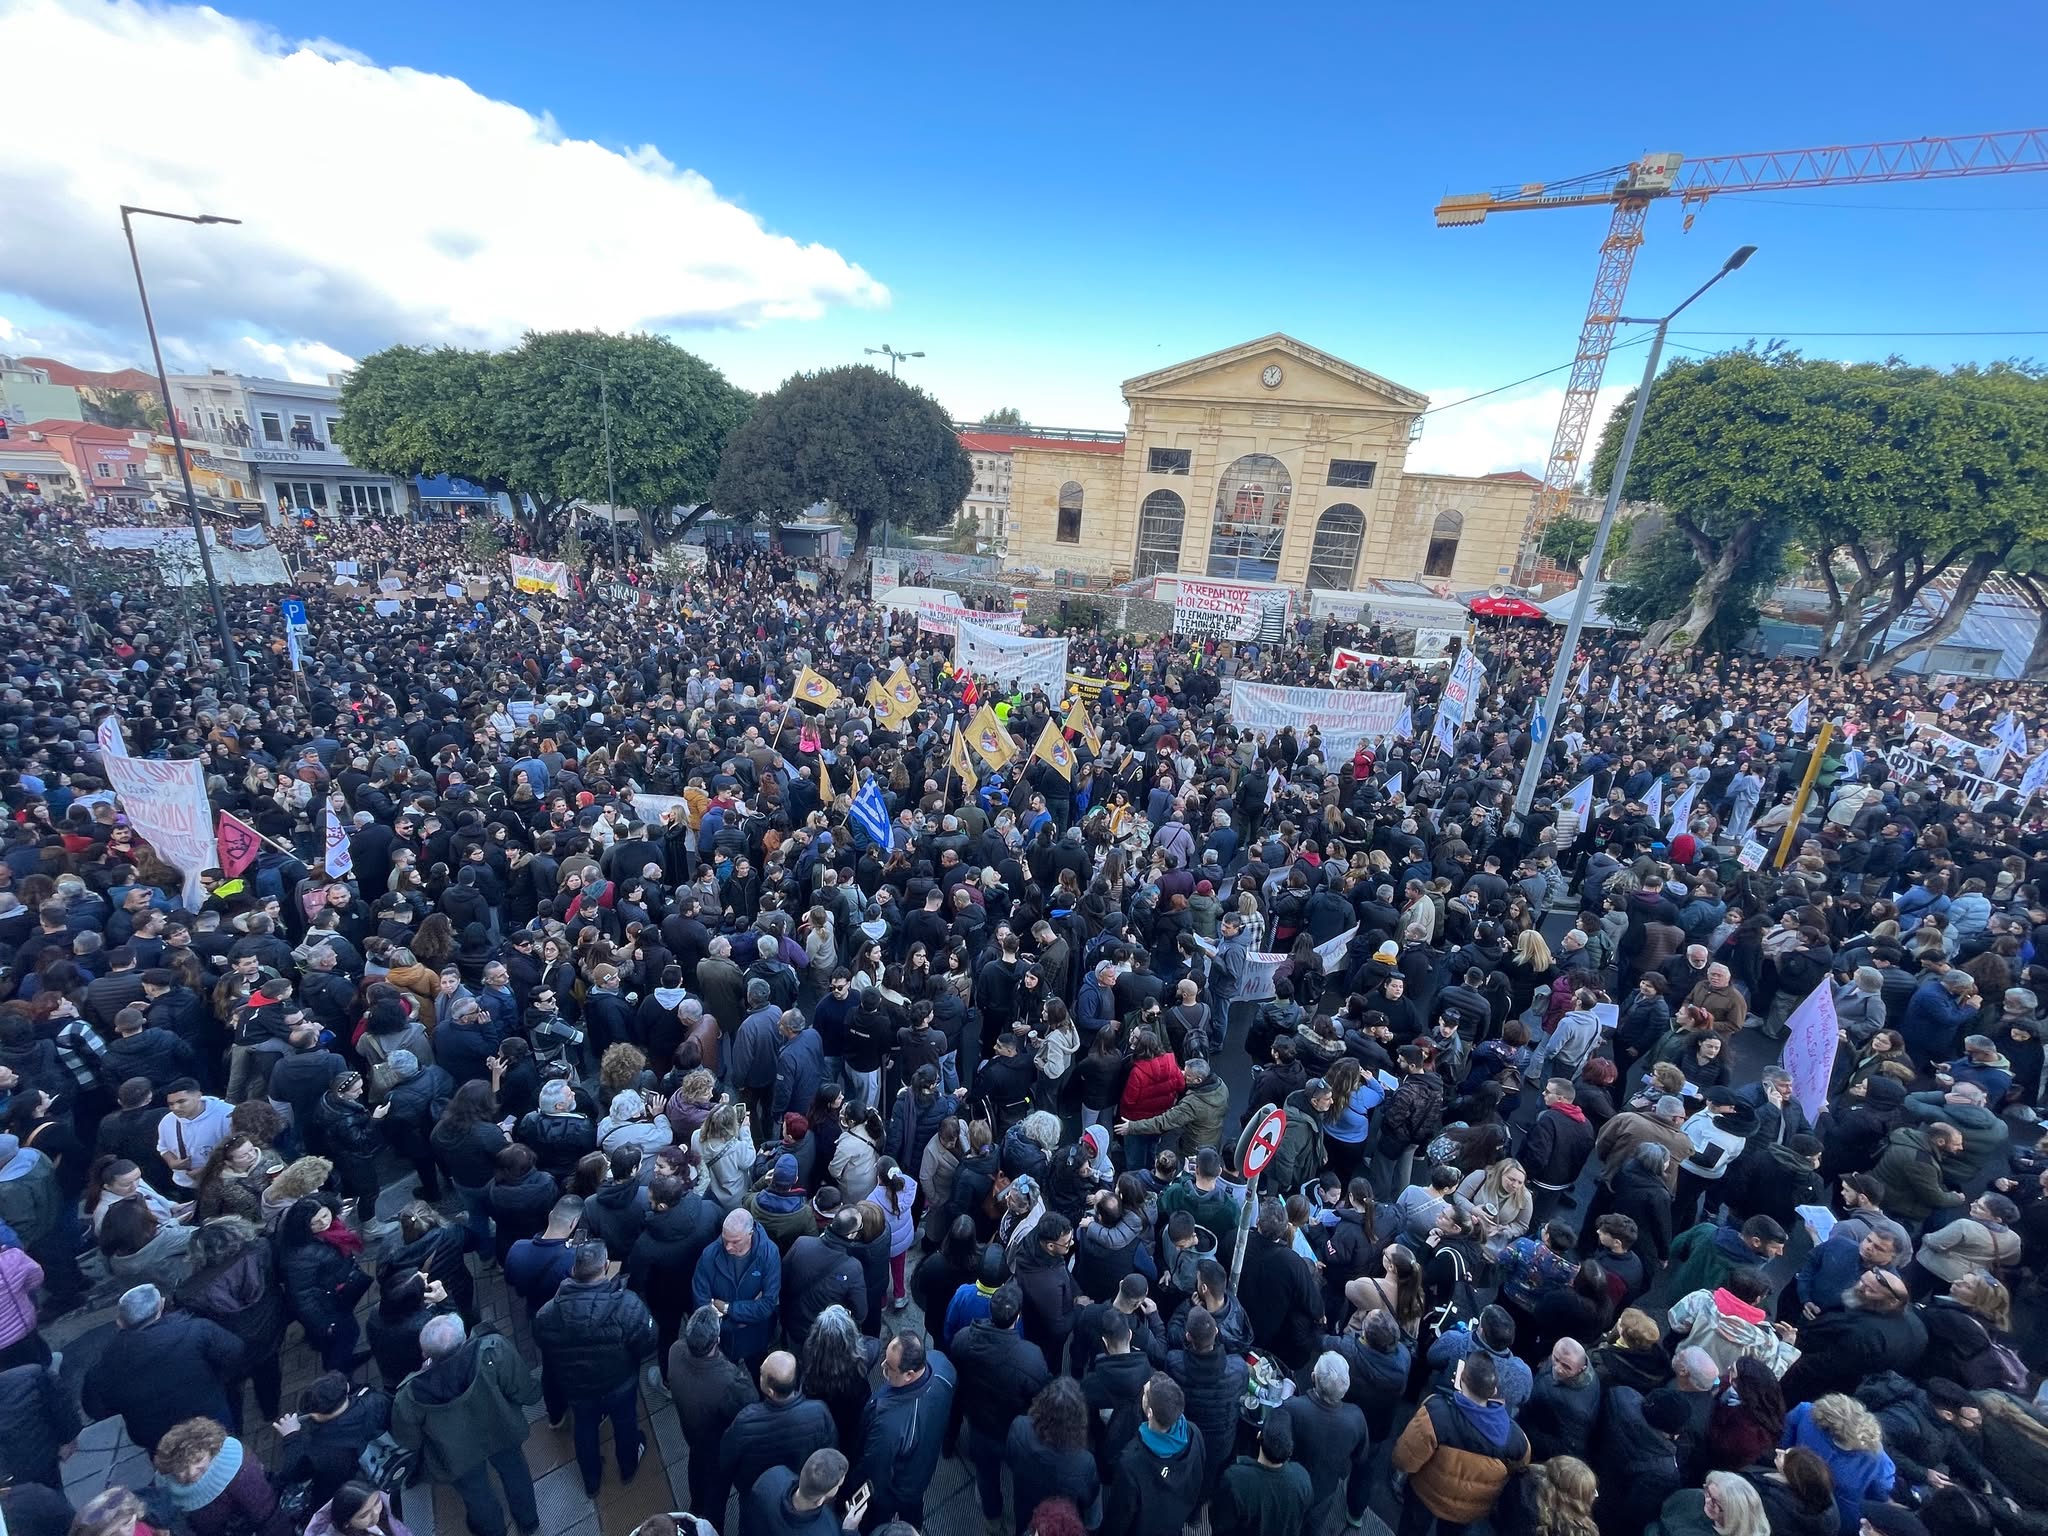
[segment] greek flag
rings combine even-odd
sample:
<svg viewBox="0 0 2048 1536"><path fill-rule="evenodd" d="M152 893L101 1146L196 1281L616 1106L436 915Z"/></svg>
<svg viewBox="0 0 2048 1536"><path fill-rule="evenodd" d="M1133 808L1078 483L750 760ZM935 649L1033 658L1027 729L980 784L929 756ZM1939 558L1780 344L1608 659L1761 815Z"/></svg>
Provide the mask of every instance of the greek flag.
<svg viewBox="0 0 2048 1536"><path fill-rule="evenodd" d="M889 815L883 796L874 778L870 775L866 777L852 799L849 814L852 825L879 847L886 849L889 845Z"/></svg>

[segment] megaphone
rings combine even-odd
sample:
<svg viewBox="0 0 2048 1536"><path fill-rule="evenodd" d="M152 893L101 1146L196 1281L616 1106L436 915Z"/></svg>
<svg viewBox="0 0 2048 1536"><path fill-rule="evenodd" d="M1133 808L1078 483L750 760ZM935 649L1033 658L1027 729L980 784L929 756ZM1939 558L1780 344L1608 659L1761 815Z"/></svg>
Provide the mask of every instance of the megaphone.
<svg viewBox="0 0 2048 1536"><path fill-rule="evenodd" d="M1505 597L1507 589L1502 583L1495 583L1488 588L1488 596L1495 598Z"/></svg>

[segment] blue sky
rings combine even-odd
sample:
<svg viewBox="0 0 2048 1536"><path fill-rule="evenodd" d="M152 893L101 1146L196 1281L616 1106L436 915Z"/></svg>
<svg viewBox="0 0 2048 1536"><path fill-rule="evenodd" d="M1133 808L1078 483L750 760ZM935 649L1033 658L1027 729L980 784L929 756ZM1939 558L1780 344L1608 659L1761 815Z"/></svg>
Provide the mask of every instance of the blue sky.
<svg viewBox="0 0 2048 1536"><path fill-rule="evenodd" d="M816 317L689 329L685 341L753 388L885 342L930 353L913 375L959 414L1012 403L1041 423L1117 427L1121 378L1277 329L1447 401L1569 360L1606 217L1600 209L1497 217L1478 229L1436 230L1430 212L1439 195L1586 172L1664 148L1691 156L2032 126L2048 122L2048 11L2013 5L1957 8L1932 27L1925 8L1720 5L1701 18L1606 4L1575 8L1562 25L1551 7L1124 6L1009 9L480 4L359 0L347 6L234 3L229 12L296 37L317 33L379 65L456 76L477 92L550 117L564 135L619 148L650 144L776 232L827 247L887 288L886 306L826 301ZM1716 199L1684 235L1675 205L1653 210L1630 307L1650 311L1690 290L1738 243L1761 253L1688 317L1697 329L1788 336L1818 355L1957 361L2048 353L2048 336L1806 336L1810 332L2048 331L2048 174ZM1474 472L1541 455L1558 380L1431 420L1420 457ZM0 313L32 337L91 317L88 300L34 291L0 242ZM437 217L489 227L507 215L493 200L469 201L457 176ZM558 208L577 227L632 228L632 200ZM329 338L301 318L284 332L355 355L374 342L361 325ZM263 158L265 134L227 133L214 117L210 150ZM353 241L414 212L395 206L342 221ZM351 136L349 123L276 126L283 147L304 134ZM520 213L518 235L545 242L549 222ZM1685 344L1716 348L1740 337L1687 336Z"/></svg>

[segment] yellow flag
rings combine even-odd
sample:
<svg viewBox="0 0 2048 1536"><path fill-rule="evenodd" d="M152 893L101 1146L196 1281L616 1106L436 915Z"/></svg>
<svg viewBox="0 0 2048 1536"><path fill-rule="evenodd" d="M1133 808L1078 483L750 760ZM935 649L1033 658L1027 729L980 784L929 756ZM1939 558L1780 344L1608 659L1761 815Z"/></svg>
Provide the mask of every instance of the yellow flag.
<svg viewBox="0 0 2048 1536"><path fill-rule="evenodd" d="M822 804L829 806L835 798L835 791L829 776L827 765L821 756L817 766L819 785Z"/></svg>
<svg viewBox="0 0 2048 1536"><path fill-rule="evenodd" d="M1032 752L1033 757L1048 762L1067 779L1071 780L1075 764L1073 750L1056 722L1048 720Z"/></svg>
<svg viewBox="0 0 2048 1536"><path fill-rule="evenodd" d="M865 692L865 701L876 708L885 717L893 712L893 700L880 679L871 679Z"/></svg>
<svg viewBox="0 0 2048 1536"><path fill-rule="evenodd" d="M907 720L921 705L922 700L909 675L903 661L899 659L887 683L885 691L889 700L892 725Z"/></svg>
<svg viewBox="0 0 2048 1536"><path fill-rule="evenodd" d="M1099 754L1101 750L1101 739L1089 716L1085 706L1078 698L1068 713L1065 723L1066 728L1076 731L1089 745L1090 750Z"/></svg>
<svg viewBox="0 0 2048 1536"><path fill-rule="evenodd" d="M983 704L967 727L967 744L993 769L999 770L1015 757L1016 749L1008 733L989 706Z"/></svg>
<svg viewBox="0 0 2048 1536"><path fill-rule="evenodd" d="M839 700L840 694L838 687L807 666L798 675L794 689L794 697L798 702L827 709Z"/></svg>
<svg viewBox="0 0 2048 1536"><path fill-rule="evenodd" d="M953 733L949 761L950 768L963 784L971 786L976 783L978 778L964 737L957 725Z"/></svg>

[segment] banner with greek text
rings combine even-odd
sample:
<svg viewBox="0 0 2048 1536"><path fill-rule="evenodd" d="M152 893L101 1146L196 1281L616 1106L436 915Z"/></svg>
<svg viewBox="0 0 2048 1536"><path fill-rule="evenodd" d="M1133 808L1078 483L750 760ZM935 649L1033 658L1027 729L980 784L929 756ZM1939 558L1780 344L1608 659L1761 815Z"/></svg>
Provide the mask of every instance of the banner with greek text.
<svg viewBox="0 0 2048 1536"><path fill-rule="evenodd" d="M1012 632L1022 629L1022 615L1014 613L995 613L940 603L920 603L917 610L919 630L954 637L962 620L990 629Z"/></svg>
<svg viewBox="0 0 2048 1536"><path fill-rule="evenodd" d="M1005 688L1042 688L1050 699L1059 699L1063 694L1069 643L1065 640L1034 639L1002 633L985 625L962 618L957 624L955 665L973 676L993 678Z"/></svg>
<svg viewBox="0 0 2048 1536"><path fill-rule="evenodd" d="M1234 727L1269 734L1291 724L1302 734L1310 723L1320 728L1326 761L1349 757L1363 738L1393 736L1408 701L1404 692L1313 689L1233 680L1230 693L1230 715Z"/></svg>
<svg viewBox="0 0 2048 1536"><path fill-rule="evenodd" d="M101 763L122 810L139 833L164 860L183 874L182 900L188 909L196 911L206 897L198 879L200 872L216 864L215 826L206 791L204 766L196 759L164 760L106 756Z"/></svg>
<svg viewBox="0 0 2048 1536"><path fill-rule="evenodd" d="M1232 641L1258 640L1270 608L1282 627L1290 611L1292 594L1289 590L1182 579L1178 581L1174 606L1174 628L1175 634Z"/></svg>

